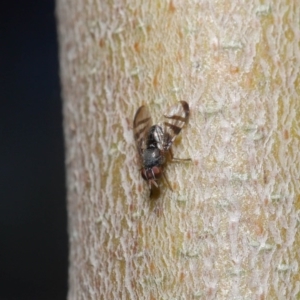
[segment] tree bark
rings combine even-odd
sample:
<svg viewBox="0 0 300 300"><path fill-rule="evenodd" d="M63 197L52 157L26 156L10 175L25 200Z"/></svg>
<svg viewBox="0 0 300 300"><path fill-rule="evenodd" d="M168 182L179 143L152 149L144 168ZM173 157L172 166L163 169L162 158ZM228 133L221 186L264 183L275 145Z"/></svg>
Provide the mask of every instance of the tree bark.
<svg viewBox="0 0 300 300"><path fill-rule="evenodd" d="M264 6L254 0L193 1L189 0L160 1L119 0L109 1L57 0L57 8L66 151L70 252L69 285L69 299L296 299L299 295L299 211L300 205L299 168L300 164L299 123L300 7L296 1L268 0ZM149 199L149 189L140 176L138 160L132 130L133 115L141 104L148 105L155 122L160 122L164 109L180 100L186 100L190 105L191 115L189 124L173 147L176 157L191 157L191 164L168 164L167 175L174 191L170 190L164 182L160 182L161 193L157 199Z"/></svg>

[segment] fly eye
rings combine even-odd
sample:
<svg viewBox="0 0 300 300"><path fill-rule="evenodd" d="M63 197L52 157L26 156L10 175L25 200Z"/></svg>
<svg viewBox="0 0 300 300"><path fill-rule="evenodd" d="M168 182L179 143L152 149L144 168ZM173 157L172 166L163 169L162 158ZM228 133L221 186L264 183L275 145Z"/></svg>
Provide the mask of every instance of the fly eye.
<svg viewBox="0 0 300 300"><path fill-rule="evenodd" d="M162 174L162 169L160 167L154 166L153 168L152 166L152 171L155 177L156 178L160 178Z"/></svg>

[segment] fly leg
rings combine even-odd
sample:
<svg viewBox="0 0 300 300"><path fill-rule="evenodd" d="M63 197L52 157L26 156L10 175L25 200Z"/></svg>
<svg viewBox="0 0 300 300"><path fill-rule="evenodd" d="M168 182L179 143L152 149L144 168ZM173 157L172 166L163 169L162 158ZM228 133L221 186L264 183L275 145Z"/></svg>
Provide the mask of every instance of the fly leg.
<svg viewBox="0 0 300 300"><path fill-rule="evenodd" d="M186 162L191 161L191 158L175 158L173 154L173 152L171 148L169 148L169 151L168 149L171 159L172 162Z"/></svg>
<svg viewBox="0 0 300 300"><path fill-rule="evenodd" d="M164 172L162 173L164 178L167 183L169 188L170 188L171 191L173 191L173 190L168 179L167 178L167 177Z"/></svg>

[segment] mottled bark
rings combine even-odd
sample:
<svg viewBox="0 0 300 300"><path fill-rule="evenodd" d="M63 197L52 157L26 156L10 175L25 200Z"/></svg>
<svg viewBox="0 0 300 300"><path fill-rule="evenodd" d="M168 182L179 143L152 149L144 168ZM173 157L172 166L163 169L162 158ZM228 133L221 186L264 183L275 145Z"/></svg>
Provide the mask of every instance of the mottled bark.
<svg viewBox="0 0 300 300"><path fill-rule="evenodd" d="M296 1L278 0L261 1L249 0L194 1L190 0L158 1L122 0L107 1L57 0L61 72L64 105L70 248L69 299L296 299L299 294L299 248L300 166L299 135L300 131L299 70L300 7ZM137 154L132 133L132 122L135 111L142 104L148 104L155 121L159 121L164 109L179 100L187 101L191 108L190 122L172 149L177 157L191 157L193 162L189 164L168 164L167 174L174 191L161 181L161 195L154 200L149 200L149 189L140 176Z"/></svg>

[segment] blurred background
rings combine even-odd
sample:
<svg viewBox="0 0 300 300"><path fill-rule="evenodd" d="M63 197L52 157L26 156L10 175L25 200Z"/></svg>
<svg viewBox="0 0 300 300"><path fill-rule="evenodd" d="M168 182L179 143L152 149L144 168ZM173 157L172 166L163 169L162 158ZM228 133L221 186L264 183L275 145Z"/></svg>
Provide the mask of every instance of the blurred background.
<svg viewBox="0 0 300 300"><path fill-rule="evenodd" d="M64 151L62 125L62 106L60 95L58 56L58 46L56 33L55 0L27 0L25 1L5 1L1 4L0 15L0 92L1 106L0 115L0 199L0 300L25 299L66 299L67 289L67 262L68 256L64 159Z"/></svg>

